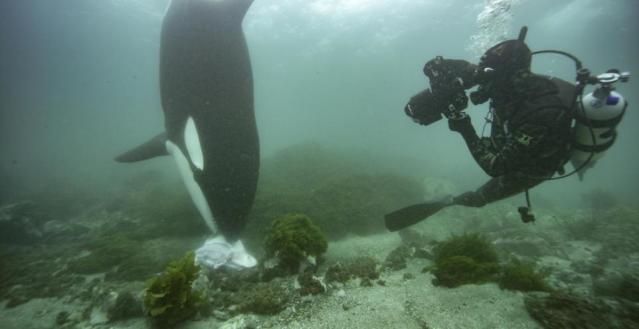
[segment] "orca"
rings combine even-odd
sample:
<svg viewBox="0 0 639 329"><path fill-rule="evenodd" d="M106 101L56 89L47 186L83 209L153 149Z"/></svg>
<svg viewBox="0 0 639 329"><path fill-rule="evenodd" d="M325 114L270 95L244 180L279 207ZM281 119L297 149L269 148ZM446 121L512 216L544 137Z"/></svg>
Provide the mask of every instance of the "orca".
<svg viewBox="0 0 639 329"><path fill-rule="evenodd" d="M135 162L162 155L172 155L189 193L197 209L211 230L221 234L224 242L237 253L242 253L244 248L239 238L246 224L255 196L259 173L260 158L258 133L254 113L253 78L248 48L242 28L242 21L253 0L172 0L169 4L162 23L159 72L161 101L165 122L165 131L143 144L117 157L117 162ZM247 260L240 264L249 267L255 264L254 257L240 258Z"/></svg>

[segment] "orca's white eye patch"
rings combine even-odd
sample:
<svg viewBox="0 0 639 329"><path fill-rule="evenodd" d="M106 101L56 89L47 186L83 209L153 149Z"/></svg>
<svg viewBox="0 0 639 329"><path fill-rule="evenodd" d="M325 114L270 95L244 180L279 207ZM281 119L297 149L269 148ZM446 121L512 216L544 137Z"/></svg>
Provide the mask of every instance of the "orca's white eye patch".
<svg viewBox="0 0 639 329"><path fill-rule="evenodd" d="M204 166L203 152L201 147L199 135L194 121L192 117L188 117L184 131L184 137L185 145L191 162L197 169L203 170Z"/></svg>

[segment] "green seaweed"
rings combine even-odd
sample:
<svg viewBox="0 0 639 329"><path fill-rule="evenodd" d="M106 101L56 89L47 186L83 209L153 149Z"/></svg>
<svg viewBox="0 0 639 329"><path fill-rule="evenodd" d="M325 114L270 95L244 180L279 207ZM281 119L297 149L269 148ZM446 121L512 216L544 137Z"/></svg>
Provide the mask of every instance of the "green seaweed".
<svg viewBox="0 0 639 329"><path fill-rule="evenodd" d="M317 257L324 253L327 249L327 242L326 238L322 232L306 215L300 214L290 214L274 221L264 241L265 250L267 257L277 257L280 266L292 273L297 272L300 263L309 256Z"/></svg>
<svg viewBox="0 0 639 329"><path fill-rule="evenodd" d="M477 234L465 234L460 236L454 236L438 244L435 249L434 268L431 270L435 277L434 283L448 287L456 287L463 284L482 283L492 280L499 270L497 253L485 237Z"/></svg>
<svg viewBox="0 0 639 329"><path fill-rule="evenodd" d="M451 288L466 284L483 283L490 281L498 271L498 267L496 263L479 263L469 257L463 256L452 256L441 260L433 271L436 278L435 284Z"/></svg>
<svg viewBox="0 0 639 329"><path fill-rule="evenodd" d="M523 291L527 292L532 291L549 291L550 289L545 280L545 275L536 270L533 264L522 262L515 258L506 265L502 266L501 273L498 279L499 286L503 289Z"/></svg>
<svg viewBox="0 0 639 329"><path fill-rule="evenodd" d="M479 263L498 263L498 258L497 253L486 237L479 234L465 234L458 236L453 236L448 239L437 244L434 251L435 253L435 262L454 256L465 256L470 258Z"/></svg>
<svg viewBox="0 0 639 329"><path fill-rule="evenodd" d="M199 268L195 263L195 256L193 252L189 252L181 259L170 264L162 274L149 280L144 298L144 303L147 315L149 315L157 326L169 328L192 317L196 314L198 306L201 302L202 298L200 293L192 290L192 284L197 279L199 272Z"/></svg>

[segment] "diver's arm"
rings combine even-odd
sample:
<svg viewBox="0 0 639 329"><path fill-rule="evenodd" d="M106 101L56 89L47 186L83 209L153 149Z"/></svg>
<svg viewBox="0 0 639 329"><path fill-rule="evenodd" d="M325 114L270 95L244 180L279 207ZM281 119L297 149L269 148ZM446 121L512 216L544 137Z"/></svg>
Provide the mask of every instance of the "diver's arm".
<svg viewBox="0 0 639 329"><path fill-rule="evenodd" d="M450 120L448 125L459 125L454 129L450 129L460 132L465 141L470 152L475 160L484 171L489 175L493 177L500 176L522 167L520 166L527 161L535 161L535 155L539 153L540 145L548 129L544 126L533 124L524 124L508 135L507 140L502 148L498 149L491 145L487 145L480 140L469 120L464 123L455 123L454 120Z"/></svg>

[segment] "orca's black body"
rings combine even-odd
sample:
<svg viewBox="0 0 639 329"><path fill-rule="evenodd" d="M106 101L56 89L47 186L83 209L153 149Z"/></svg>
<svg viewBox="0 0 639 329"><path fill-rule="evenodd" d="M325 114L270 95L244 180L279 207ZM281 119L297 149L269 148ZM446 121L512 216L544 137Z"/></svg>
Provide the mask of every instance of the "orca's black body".
<svg viewBox="0 0 639 329"><path fill-rule="evenodd" d="M200 212L209 225L219 230L229 242L237 240L246 222L255 197L259 168L259 142L254 113L253 82L249 53L241 25L244 17L253 0L173 0L169 5L162 26L160 57L160 81L162 108L164 112L166 133L158 136L147 143L117 158L121 162L137 161L167 152L174 156L189 191Z"/></svg>

